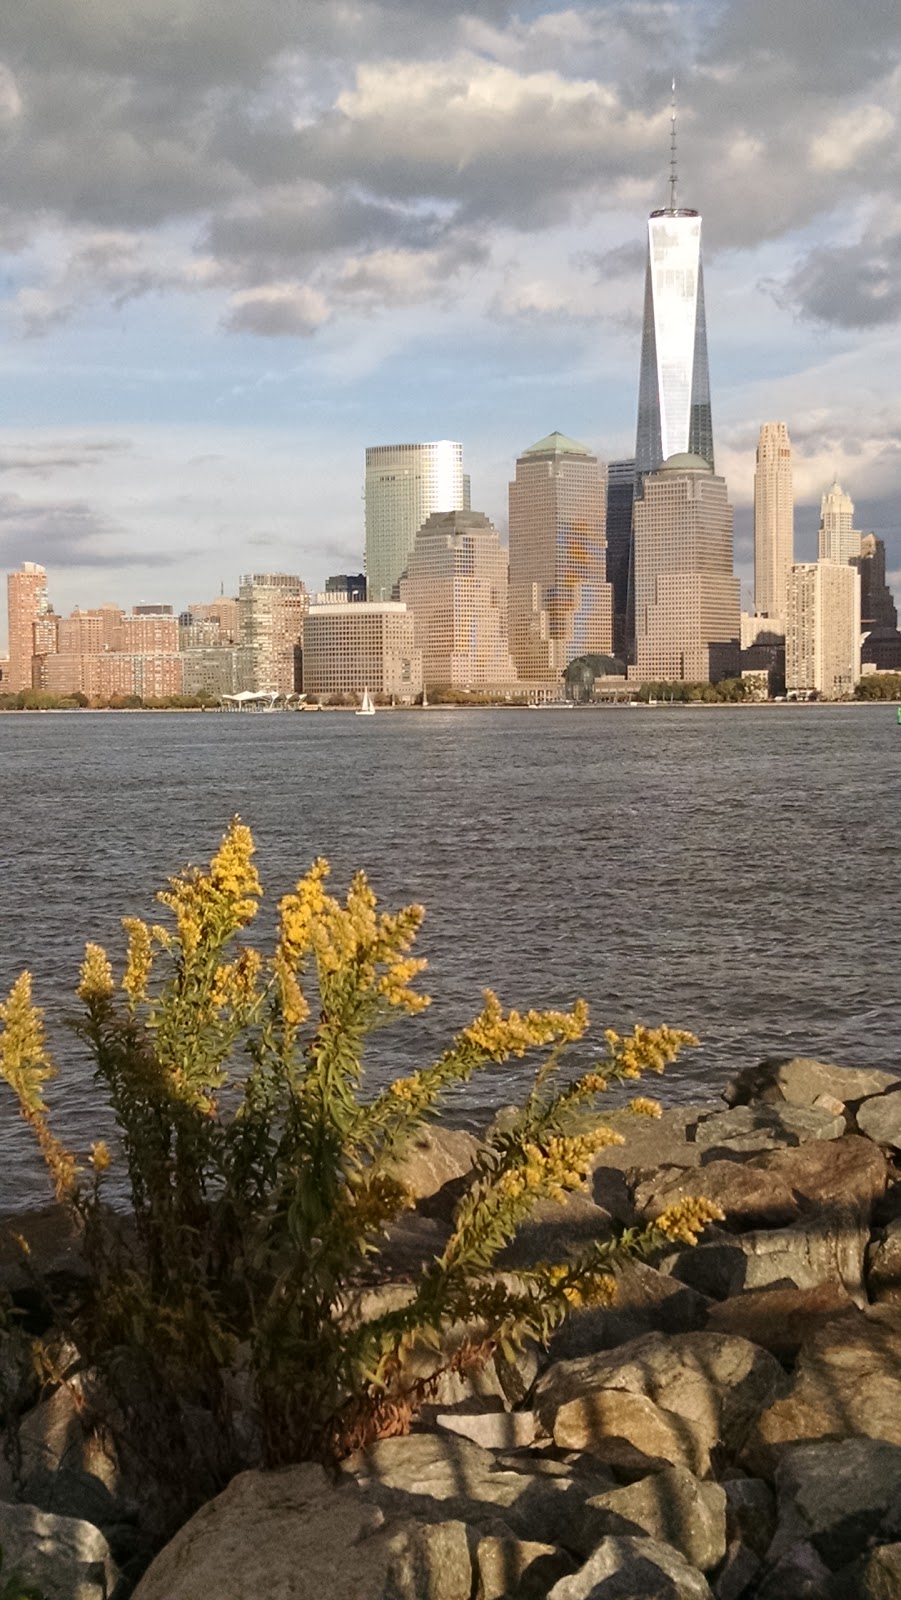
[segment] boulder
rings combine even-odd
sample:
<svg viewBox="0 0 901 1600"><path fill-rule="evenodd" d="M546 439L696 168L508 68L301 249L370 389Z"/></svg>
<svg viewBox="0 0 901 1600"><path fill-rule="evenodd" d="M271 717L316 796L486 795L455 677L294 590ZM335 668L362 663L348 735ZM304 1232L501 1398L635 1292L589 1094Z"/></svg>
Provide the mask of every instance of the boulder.
<svg viewBox="0 0 901 1600"><path fill-rule="evenodd" d="M1 1581L6 1580L15 1572L41 1592L45 1600L110 1600L120 1578L107 1542L98 1528L85 1521L43 1512L30 1505L0 1503L0 1547L3 1559Z"/></svg>
<svg viewBox="0 0 901 1600"><path fill-rule="evenodd" d="M855 1308L822 1324L802 1346L795 1373L786 1392L763 1411L748 1437L746 1456L749 1466L767 1475L782 1453L796 1441L835 1438L851 1441L858 1438L887 1441L901 1452L901 1313L889 1307L875 1307L862 1311Z"/></svg>
<svg viewBox="0 0 901 1600"><path fill-rule="evenodd" d="M743 1600L752 1593L751 1587L761 1568L761 1559L739 1540L729 1543L723 1563L718 1572L713 1586L714 1600Z"/></svg>
<svg viewBox="0 0 901 1600"><path fill-rule="evenodd" d="M533 1403L539 1422L557 1444L569 1449L587 1449L613 1462L610 1447L620 1436L643 1455L681 1465L703 1477L710 1448L721 1441L730 1452L740 1448L752 1420L784 1388L784 1374L774 1358L743 1339L703 1332L671 1336L652 1334L611 1351L556 1363L537 1381Z"/></svg>
<svg viewBox="0 0 901 1600"><path fill-rule="evenodd" d="M625 1144L607 1146L598 1152L593 1161L594 1170L613 1169L626 1174L652 1171L664 1166L698 1166L702 1151L694 1141L695 1129L704 1109L696 1107L664 1107L659 1118L636 1117L624 1115L610 1119L624 1136Z"/></svg>
<svg viewBox="0 0 901 1600"><path fill-rule="evenodd" d="M811 1543L801 1540L787 1549L767 1571L754 1591L754 1600L795 1600L834 1600L833 1581L832 1574Z"/></svg>
<svg viewBox="0 0 901 1600"><path fill-rule="evenodd" d="M848 1134L834 1141L812 1141L793 1149L782 1149L753 1158L744 1171L755 1169L783 1182L804 1209L854 1211L868 1219L885 1192L889 1170L883 1154L870 1140L857 1134Z"/></svg>
<svg viewBox="0 0 901 1600"><path fill-rule="evenodd" d="M769 1486L764 1480L756 1478L731 1478L723 1481L726 1504L726 1534L730 1544L737 1540L762 1559L771 1542L776 1528L776 1508L774 1496Z"/></svg>
<svg viewBox="0 0 901 1600"><path fill-rule="evenodd" d="M784 1146L796 1146L811 1140L831 1140L841 1137L845 1130L845 1118L820 1109L786 1104L747 1104L724 1112L710 1112L701 1116L695 1128L695 1140L701 1152L701 1165L706 1164L721 1153L725 1155L761 1152Z"/></svg>
<svg viewBox="0 0 901 1600"><path fill-rule="evenodd" d="M439 1429L470 1439L484 1449L493 1450L513 1450L529 1446L534 1439L536 1426L534 1414L530 1411L508 1412L478 1411L470 1412L438 1413L433 1421Z"/></svg>
<svg viewBox="0 0 901 1600"><path fill-rule="evenodd" d="M614 1303L608 1307L574 1308L552 1338L550 1349L551 1361L558 1361L614 1348L651 1332L680 1333L700 1330L704 1327L710 1302L707 1297L641 1261L628 1261L616 1271L617 1291Z"/></svg>
<svg viewBox="0 0 901 1600"><path fill-rule="evenodd" d="M786 1059L770 1058L758 1065L745 1068L728 1085L722 1097L730 1107L749 1104L753 1102L775 1103L786 1102L800 1106L813 1107L818 1097L825 1095L847 1104L877 1093L899 1081L896 1075L873 1069L840 1067L813 1059L796 1057Z"/></svg>
<svg viewBox="0 0 901 1600"><path fill-rule="evenodd" d="M604 1539L583 1567L573 1575L562 1579L550 1591L546 1600L712 1600L711 1591L703 1575L670 1546L646 1537L611 1537Z"/></svg>
<svg viewBox="0 0 901 1600"><path fill-rule="evenodd" d="M877 1302L901 1303L901 1216L888 1224L880 1237L872 1242L867 1253L867 1286L871 1299Z"/></svg>
<svg viewBox="0 0 901 1600"><path fill-rule="evenodd" d="M200 1509L157 1556L138 1585L133 1600L197 1600L197 1596L215 1596L217 1600L245 1600L252 1595L278 1595L281 1600L304 1600L311 1594L327 1593L331 1600L471 1600L473 1577L467 1530L460 1522L440 1521L434 1524L405 1523L386 1529L380 1512L350 1482L335 1488L320 1467L308 1465L272 1472L245 1472L234 1478L225 1491Z"/></svg>
<svg viewBox="0 0 901 1600"><path fill-rule="evenodd" d="M679 1280L720 1301L745 1290L792 1285L803 1290L837 1282L857 1302L864 1302L863 1268L868 1231L853 1214L823 1214L788 1228L754 1231L731 1237L720 1230L709 1230L696 1248L683 1250L661 1262Z"/></svg>
<svg viewBox="0 0 901 1600"><path fill-rule="evenodd" d="M893 1088L865 1101L857 1107L856 1120L859 1131L877 1144L896 1149L901 1149L901 1084L896 1083Z"/></svg>
<svg viewBox="0 0 901 1600"><path fill-rule="evenodd" d="M543 1262L563 1263L585 1254L595 1242L609 1240L612 1236L612 1220L608 1212L594 1202L587 1194L575 1192L563 1202L539 1201L512 1240L497 1258L497 1266L503 1271L527 1270Z"/></svg>
<svg viewBox="0 0 901 1600"><path fill-rule="evenodd" d="M771 1563L804 1541L810 1544L831 1572L836 1572L858 1558L872 1544L897 1538L896 1520L901 1489L901 1448L882 1439L859 1438L794 1445L785 1451L776 1473L779 1525L768 1556ZM784 1588L783 1594L795 1592Z"/></svg>
<svg viewBox="0 0 901 1600"><path fill-rule="evenodd" d="M768 1350L782 1362L792 1361L803 1343L819 1326L843 1312L854 1308L854 1302L842 1286L828 1282L809 1289L800 1289L793 1286L746 1291L721 1302L711 1303L707 1320L707 1330L740 1336Z"/></svg>
<svg viewBox="0 0 901 1600"><path fill-rule="evenodd" d="M552 1546L526 1540L519 1540L510 1534L483 1534L474 1536L472 1552L477 1579L473 1600L544 1600L549 1588L562 1577L573 1572L576 1564L568 1555Z"/></svg>
<svg viewBox="0 0 901 1600"><path fill-rule="evenodd" d="M879 1546L841 1575L837 1589L837 1600L897 1600L901 1593L901 1543L896 1542Z"/></svg>
<svg viewBox="0 0 901 1600"><path fill-rule="evenodd" d="M421 1213L449 1221L460 1195L465 1187L480 1147L480 1141L469 1131L438 1126L430 1126L422 1129L408 1145L393 1168L394 1174L405 1186L416 1201Z"/></svg>
<svg viewBox="0 0 901 1600"><path fill-rule="evenodd" d="M677 1549L692 1566L707 1573L722 1561L726 1548L726 1495L721 1485L711 1482L703 1483L682 1466L669 1466L632 1484L613 1488L586 1501L583 1545L587 1555L602 1538L645 1534Z"/></svg>
<svg viewBox="0 0 901 1600"><path fill-rule="evenodd" d="M633 1206L643 1222L652 1221L671 1204L687 1196L706 1198L719 1204L726 1214L724 1227L738 1232L746 1229L784 1226L796 1221L799 1215L799 1206L788 1184L781 1175L764 1171L752 1164L719 1159L696 1169L674 1169L653 1176L636 1187Z"/></svg>

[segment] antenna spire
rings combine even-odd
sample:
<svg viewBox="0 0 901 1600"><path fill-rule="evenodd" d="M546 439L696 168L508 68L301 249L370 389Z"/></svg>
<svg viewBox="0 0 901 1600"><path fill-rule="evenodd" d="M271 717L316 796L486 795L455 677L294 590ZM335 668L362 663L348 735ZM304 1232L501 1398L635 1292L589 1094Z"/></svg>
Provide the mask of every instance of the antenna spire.
<svg viewBox="0 0 901 1600"><path fill-rule="evenodd" d="M670 211L676 211L677 167L676 105L676 81L674 76L671 84L672 94L671 104L670 173L669 182L670 190Z"/></svg>

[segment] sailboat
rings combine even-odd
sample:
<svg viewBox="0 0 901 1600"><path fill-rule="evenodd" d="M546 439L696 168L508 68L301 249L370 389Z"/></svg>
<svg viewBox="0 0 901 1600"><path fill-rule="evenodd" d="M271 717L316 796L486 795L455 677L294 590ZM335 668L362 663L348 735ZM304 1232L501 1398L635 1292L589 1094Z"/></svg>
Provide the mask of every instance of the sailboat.
<svg viewBox="0 0 901 1600"><path fill-rule="evenodd" d="M422 698L421 703L423 708L428 708L429 704L426 687L424 685L422 693Z"/></svg>
<svg viewBox="0 0 901 1600"><path fill-rule="evenodd" d="M375 714L376 708L367 686L364 690L361 705L354 713L358 716L370 716Z"/></svg>

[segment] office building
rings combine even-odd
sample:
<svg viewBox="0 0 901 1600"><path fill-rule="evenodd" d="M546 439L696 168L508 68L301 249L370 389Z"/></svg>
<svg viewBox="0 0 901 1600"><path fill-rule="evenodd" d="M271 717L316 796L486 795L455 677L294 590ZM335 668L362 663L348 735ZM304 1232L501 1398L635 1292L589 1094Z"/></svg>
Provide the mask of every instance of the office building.
<svg viewBox="0 0 901 1600"><path fill-rule="evenodd" d="M672 457L644 480L643 495L635 504L635 564L636 662L628 674L639 681L716 681L740 670L740 585L733 572L733 515L724 481L703 457L683 452Z"/></svg>
<svg viewBox="0 0 901 1600"><path fill-rule="evenodd" d="M860 613L860 575L854 566L826 560L793 565L789 583L786 625L786 690L791 694L835 699L850 696L860 676L861 664L859 617Z"/></svg>
<svg viewBox="0 0 901 1600"><path fill-rule="evenodd" d="M634 581L632 532L636 463L633 459L611 461L607 467L606 529L607 555L607 577L612 589L614 654L623 660L630 658L634 642Z"/></svg>
<svg viewBox="0 0 901 1600"><path fill-rule="evenodd" d="M409 703L421 695L423 686L421 652L415 646L413 617L403 602L335 602L311 606L304 621L303 690L310 697L336 695L360 697L367 688L374 695Z"/></svg>
<svg viewBox="0 0 901 1600"><path fill-rule="evenodd" d="M872 533L862 534L860 554L851 558L861 576L861 625L863 632L878 629L896 630L898 622L897 610L886 576L886 558L884 542Z"/></svg>
<svg viewBox="0 0 901 1600"><path fill-rule="evenodd" d="M413 614L415 643L422 656L422 673L425 686L483 690L511 683L517 677L508 644L508 560L495 528L483 514L466 510L433 513L419 530L399 592Z"/></svg>
<svg viewBox="0 0 901 1600"><path fill-rule="evenodd" d="M368 598L375 602L395 599L418 531L431 513L465 508L465 492L461 443L445 440L430 443L393 445L367 448L365 460L365 560Z"/></svg>
<svg viewBox="0 0 901 1600"><path fill-rule="evenodd" d="M515 478L509 487L509 645L520 679L558 682L569 662L585 653L611 654L613 641L612 592L606 569L606 485L596 456L585 446L556 431L523 452L517 460Z"/></svg>
<svg viewBox="0 0 901 1600"><path fill-rule="evenodd" d="M298 576L280 573L246 575L241 578L239 588L240 641L251 651L252 690L289 695L299 689L301 672L300 662L304 637L304 620L308 603L306 588Z"/></svg>
<svg viewBox="0 0 901 1600"><path fill-rule="evenodd" d="M221 645L232 644L237 645L240 641L240 603L237 597L222 597L208 603L192 604L187 618L181 620L188 625L208 622L218 624L218 638Z"/></svg>
<svg viewBox="0 0 901 1600"><path fill-rule="evenodd" d="M821 501L821 516L818 539L818 560L846 564L861 553L861 533L853 528L854 503L836 480L824 494Z"/></svg>
<svg viewBox="0 0 901 1600"><path fill-rule="evenodd" d="M761 425L757 449L754 483L754 601L756 612L769 619L784 619L790 571L794 561L794 511L791 448L787 427L783 422L771 422Z"/></svg>
<svg viewBox="0 0 901 1600"><path fill-rule="evenodd" d="M8 602L8 639L9 661L7 692L15 693L33 686L33 661L35 653L35 625L51 612L47 591L45 568L35 563L25 561L19 570L8 574L7 581Z"/></svg>
<svg viewBox="0 0 901 1600"><path fill-rule="evenodd" d="M238 694L252 689L253 657L251 650L246 646L227 644L201 644L182 647L181 654L183 681L183 691L186 695L216 697Z"/></svg>
<svg viewBox="0 0 901 1600"><path fill-rule="evenodd" d="M713 470L714 456L701 249L701 218L698 212L675 206L675 180L672 176L670 207L652 212L649 221L636 445L636 468L640 486L641 479L675 454L692 453L705 459Z"/></svg>
<svg viewBox="0 0 901 1600"><path fill-rule="evenodd" d="M338 599L350 602L358 602L367 600L367 582L365 573L332 575L326 579L325 593Z"/></svg>

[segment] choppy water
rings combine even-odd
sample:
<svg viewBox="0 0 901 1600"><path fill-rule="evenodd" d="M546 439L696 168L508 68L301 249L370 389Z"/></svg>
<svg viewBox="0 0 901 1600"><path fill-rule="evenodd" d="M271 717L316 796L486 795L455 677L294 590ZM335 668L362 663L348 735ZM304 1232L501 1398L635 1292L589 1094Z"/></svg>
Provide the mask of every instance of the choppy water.
<svg viewBox="0 0 901 1600"><path fill-rule="evenodd" d="M790 1051L901 1070L901 981L899 977L901 736L892 706L733 709L669 707L596 711L386 713L369 720L346 715L8 715L0 717L0 791L4 864L0 878L0 991L27 965L41 1002L55 1018L65 1011L86 937L118 948L120 915L149 913L153 891L184 862L207 860L228 818L236 811L254 828L270 908L317 853L330 856L337 885L363 865L387 905L415 898L429 908L421 949L430 958L431 1011L381 1036L373 1075L424 1061L478 1006L481 987L491 985L508 1003L565 1004L581 993L590 1001L595 1029L661 1020L693 1029L703 1041L663 1082L665 1098L713 1096L737 1068L768 1053ZM46 1192L30 1143L5 1094L0 1100L0 1209L32 1203ZM96 1131L88 1069L71 1037L53 1024L63 1073L50 1088L60 1130L83 1143ZM512 1099L522 1085L520 1070L504 1067L474 1082L463 1104L479 1111Z"/></svg>

